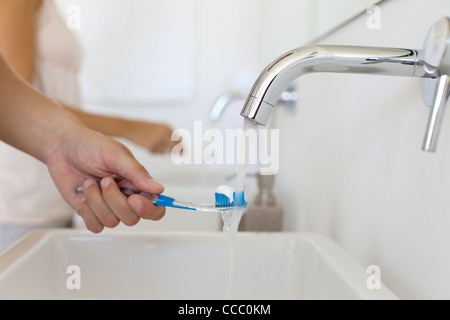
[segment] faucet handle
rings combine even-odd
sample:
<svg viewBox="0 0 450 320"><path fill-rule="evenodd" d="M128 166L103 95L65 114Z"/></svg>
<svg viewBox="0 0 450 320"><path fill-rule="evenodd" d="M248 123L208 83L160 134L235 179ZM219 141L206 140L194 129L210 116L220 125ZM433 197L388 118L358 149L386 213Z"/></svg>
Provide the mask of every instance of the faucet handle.
<svg viewBox="0 0 450 320"><path fill-rule="evenodd" d="M425 151L434 152L436 151L437 142L445 108L450 94L450 77L446 75L441 75L438 79L436 91L433 105L431 110L427 128L426 133L424 140L422 149Z"/></svg>
<svg viewBox="0 0 450 320"><path fill-rule="evenodd" d="M424 45L424 67L427 72L437 76L430 78L421 78L421 91L423 99L428 106L432 107L424 140L422 150L427 151L434 152L436 149L438 137L443 117L444 112L450 93L450 19L447 17L443 17L433 24L427 35Z"/></svg>

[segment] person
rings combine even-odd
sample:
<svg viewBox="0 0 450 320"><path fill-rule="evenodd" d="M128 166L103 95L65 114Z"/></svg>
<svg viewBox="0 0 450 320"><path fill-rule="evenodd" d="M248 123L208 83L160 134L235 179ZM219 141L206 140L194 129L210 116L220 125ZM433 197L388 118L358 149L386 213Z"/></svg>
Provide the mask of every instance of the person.
<svg viewBox="0 0 450 320"><path fill-rule="evenodd" d="M117 141L86 127L78 118L30 86L11 69L0 53L0 139L45 163L52 178L60 193L76 212L80 214L89 230L96 233L102 231L104 227L114 227L121 221L129 225L136 224L140 218L158 220L165 215L165 207L153 205L150 199L139 194L132 195L128 198L120 191L119 186L127 186L149 194L160 195L165 188L152 178L143 166L139 164L128 149ZM12 200L19 203L29 195L25 193ZM82 194L75 192L81 185L85 189ZM99 185L97 179L102 179Z"/></svg>
<svg viewBox="0 0 450 320"><path fill-rule="evenodd" d="M109 136L122 137L144 146L151 152L161 153L169 150L175 144L171 140L172 129L167 124L128 120L92 114L80 110L81 101L77 78L81 63L81 48L74 34L68 29L51 0L0 0L0 51L11 66L23 79L47 96L55 100L67 110L74 114L88 127ZM73 211L57 190L44 164L0 141L0 242L9 245L31 229L46 227L66 227L72 224ZM23 198L23 193L28 196ZM22 197L21 201L15 200Z"/></svg>
<svg viewBox="0 0 450 320"><path fill-rule="evenodd" d="M145 147L150 151L156 153L163 153L175 143L171 139L172 130L167 124L130 120L93 114L80 110L81 99L77 81L82 59L81 47L75 36L66 26L52 0L0 0L0 50L15 70L26 80L46 95L57 100L63 106L75 114L89 127L107 135L126 138Z"/></svg>

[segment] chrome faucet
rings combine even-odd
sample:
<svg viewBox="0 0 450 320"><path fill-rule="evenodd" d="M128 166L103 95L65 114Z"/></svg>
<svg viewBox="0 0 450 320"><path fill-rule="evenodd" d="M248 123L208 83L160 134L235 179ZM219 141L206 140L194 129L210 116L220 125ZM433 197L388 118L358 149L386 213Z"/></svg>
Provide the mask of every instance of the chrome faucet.
<svg viewBox="0 0 450 320"><path fill-rule="evenodd" d="M271 115L273 108L281 93L287 85L300 76L310 73L322 72L368 74L401 76L421 78L421 91L423 99L428 106L432 107L422 149L426 151L435 152L437 141L444 110L450 94L450 21L449 17L443 17L433 24L427 35L423 49L409 49L351 46L315 45L297 48L282 55L264 69L254 84L241 111L241 115L261 125L266 125Z"/></svg>

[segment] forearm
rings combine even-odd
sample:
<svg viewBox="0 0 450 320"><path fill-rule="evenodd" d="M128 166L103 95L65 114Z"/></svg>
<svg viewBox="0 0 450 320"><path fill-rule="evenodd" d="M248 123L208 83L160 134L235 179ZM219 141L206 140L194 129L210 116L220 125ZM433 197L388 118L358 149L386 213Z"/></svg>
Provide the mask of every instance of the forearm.
<svg viewBox="0 0 450 320"><path fill-rule="evenodd" d="M76 130L83 128L83 124L74 116L60 107L50 99L44 96L30 86L13 71L0 54L0 139L13 146L31 155L44 162L54 151L67 136L70 130Z"/></svg>
<svg viewBox="0 0 450 320"><path fill-rule="evenodd" d="M125 119L101 115L91 114L93 113L87 113L81 110L80 110L68 105L62 104L61 105L75 115L89 128L102 133L109 136L120 136L124 137L125 135L127 126L129 122Z"/></svg>

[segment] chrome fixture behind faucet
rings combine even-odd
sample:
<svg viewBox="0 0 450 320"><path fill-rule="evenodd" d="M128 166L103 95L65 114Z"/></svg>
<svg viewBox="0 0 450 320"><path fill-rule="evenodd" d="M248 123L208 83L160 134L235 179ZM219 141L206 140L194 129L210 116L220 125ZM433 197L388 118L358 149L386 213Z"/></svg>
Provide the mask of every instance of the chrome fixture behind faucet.
<svg viewBox="0 0 450 320"><path fill-rule="evenodd" d="M432 107L423 145L423 150L435 152L440 126L443 116L444 110L450 94L450 21L448 17L443 17L433 24L427 35L423 50L409 49L351 46L317 45L301 47L285 53L264 69L254 84L241 111L241 115L261 125L266 125L271 115L273 108L281 93L288 84L300 76L310 73L322 72L368 74L401 76L421 78L421 93L426 104Z"/></svg>

